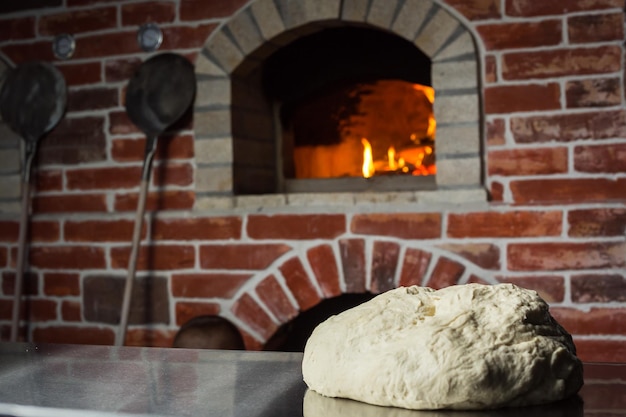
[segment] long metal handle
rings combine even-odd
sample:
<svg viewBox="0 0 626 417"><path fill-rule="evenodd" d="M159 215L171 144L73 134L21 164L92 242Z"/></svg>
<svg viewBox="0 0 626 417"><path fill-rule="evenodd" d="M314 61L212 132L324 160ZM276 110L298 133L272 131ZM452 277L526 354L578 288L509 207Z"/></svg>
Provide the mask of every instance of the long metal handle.
<svg viewBox="0 0 626 417"><path fill-rule="evenodd" d="M14 290L14 294L10 340L13 342L17 341L17 336L18 332L22 290L24 269L25 247L25 243L28 225L28 205L29 183L23 181L22 186L22 190L21 213L19 226L18 249Z"/></svg>
<svg viewBox="0 0 626 417"><path fill-rule="evenodd" d="M27 142L23 171L22 174L22 189L21 208L18 241L18 250L16 264L16 269L12 315L12 320L10 338L10 342L16 342L18 333L20 317L22 291L26 248L25 249L30 207L30 171L34 154L34 148L29 147Z"/></svg>
<svg viewBox="0 0 626 417"><path fill-rule="evenodd" d="M116 339L116 346L123 346L125 342L131 300L141 235L147 190L148 189L152 162L156 147L156 137L148 137L147 139L141 180L140 191L137 204L137 208L132 240L132 246L128 264L128 268L123 297L120 322Z"/></svg>

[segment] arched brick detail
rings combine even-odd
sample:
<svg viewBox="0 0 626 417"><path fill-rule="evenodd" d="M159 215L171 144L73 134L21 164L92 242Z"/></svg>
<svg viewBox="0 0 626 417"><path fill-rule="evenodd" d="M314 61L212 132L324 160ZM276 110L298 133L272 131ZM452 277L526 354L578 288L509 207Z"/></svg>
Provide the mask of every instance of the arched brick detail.
<svg viewBox="0 0 626 417"><path fill-rule="evenodd" d="M257 0L251 2L209 37L197 59L196 68L198 91L194 111L194 127L196 138L196 207L207 197L239 193L250 194L275 192L275 166L259 166L258 159L274 160L276 152L274 148L275 134L273 107L260 93L260 65L272 52L296 39L329 27L360 25L384 30L411 41L432 60L432 84L436 91L434 110L438 125L437 136L437 186L446 189L480 187L482 182L481 153L481 106L478 65L479 59L474 37L457 13L440 1L419 1L401 0L395 10L380 2L365 2L330 0L317 1L307 0L280 2L269 0ZM244 186L252 176L256 185L251 191Z"/></svg>
<svg viewBox="0 0 626 417"><path fill-rule="evenodd" d="M339 239L332 242L313 245L301 254L287 253L269 272L261 272L250 280L252 284L237 295L230 303L230 311L237 319L261 344L268 340L278 327L292 320L299 314L310 309L325 299L336 297L344 293L369 293L376 294L401 286L421 285L437 289L462 283L475 282L493 284L499 282L494 276L500 268L486 268L482 258L470 255L457 247L445 248L424 243L415 246L409 241L401 239L383 239L375 238L369 242L364 239Z"/></svg>

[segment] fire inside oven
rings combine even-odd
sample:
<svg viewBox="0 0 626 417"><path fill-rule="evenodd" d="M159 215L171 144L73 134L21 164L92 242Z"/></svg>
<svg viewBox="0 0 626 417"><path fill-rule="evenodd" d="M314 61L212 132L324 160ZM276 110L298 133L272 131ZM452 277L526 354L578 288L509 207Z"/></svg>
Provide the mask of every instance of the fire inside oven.
<svg viewBox="0 0 626 417"><path fill-rule="evenodd" d="M304 36L281 48L266 61L263 75L266 94L274 103L280 125L278 135L279 173L289 184L331 179L352 181L356 178L377 178L385 183L415 183L411 178L433 178L436 172L435 157L435 143L436 123L433 114L434 91L431 85L431 63L429 58L412 43L391 33L368 27L343 27L326 29L311 35Z"/></svg>
<svg viewBox="0 0 626 417"><path fill-rule="evenodd" d="M420 176L436 174L435 155L435 140L436 122L433 115L434 90L430 87L401 80L377 80L370 82L348 83L328 89L291 109L283 134L283 146L287 148L284 170L286 178L302 179L387 176L391 175Z"/></svg>

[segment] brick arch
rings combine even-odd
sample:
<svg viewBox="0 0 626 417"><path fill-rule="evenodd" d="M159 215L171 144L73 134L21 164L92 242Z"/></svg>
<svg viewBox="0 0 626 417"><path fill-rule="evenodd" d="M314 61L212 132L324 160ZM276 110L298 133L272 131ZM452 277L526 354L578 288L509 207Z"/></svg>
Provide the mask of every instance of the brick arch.
<svg viewBox="0 0 626 417"><path fill-rule="evenodd" d="M436 181L439 188L449 189L475 187L480 188L482 183L481 150L480 139L482 135L479 60L475 38L458 14L439 1L401 1L395 11L382 2L374 2L370 8L357 6L362 2L319 1L305 0L276 3L268 0L256 0L249 3L208 38L197 59L196 66L198 89L194 112L194 124L197 168L195 172L196 209L214 195L251 194L274 192L276 179L274 166L262 166L258 164L259 157L275 159L273 105L265 100L259 88L261 64L272 52L298 38L328 27L356 24L384 30L410 41L432 59L432 84L436 91L434 111L438 123L437 140L438 171ZM254 189L246 189L247 179L254 177Z"/></svg>
<svg viewBox="0 0 626 417"><path fill-rule="evenodd" d="M484 257L467 254L463 247L445 248L409 244L403 240L375 238L368 242L362 238L349 238L327 243L314 244L302 252L291 252L280 258L278 264L266 272L261 272L249 281L250 285L232 300L230 311L239 323L241 328L250 330L246 345L260 349L280 327L323 301L347 293L369 293L377 294L401 286L421 285L436 289L467 282L480 282L490 284L498 282L493 276L498 267L497 263L483 261ZM472 252L477 252L474 244ZM488 253L489 247L482 251Z"/></svg>

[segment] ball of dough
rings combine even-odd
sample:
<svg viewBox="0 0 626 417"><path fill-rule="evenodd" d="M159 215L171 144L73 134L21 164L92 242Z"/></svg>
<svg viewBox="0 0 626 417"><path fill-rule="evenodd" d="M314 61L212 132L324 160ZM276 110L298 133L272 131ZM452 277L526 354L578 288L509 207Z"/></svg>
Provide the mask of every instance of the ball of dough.
<svg viewBox="0 0 626 417"><path fill-rule="evenodd" d="M583 384L582 364L576 356L572 338L550 315L547 303L540 298L536 292L508 284L493 285L467 284L437 290L421 287L401 287L382 294L365 303L330 318L316 327L305 347L302 368L304 380L310 389L325 396L347 398L382 406L393 406L411 409L483 409L548 403L568 397L576 393Z"/></svg>

